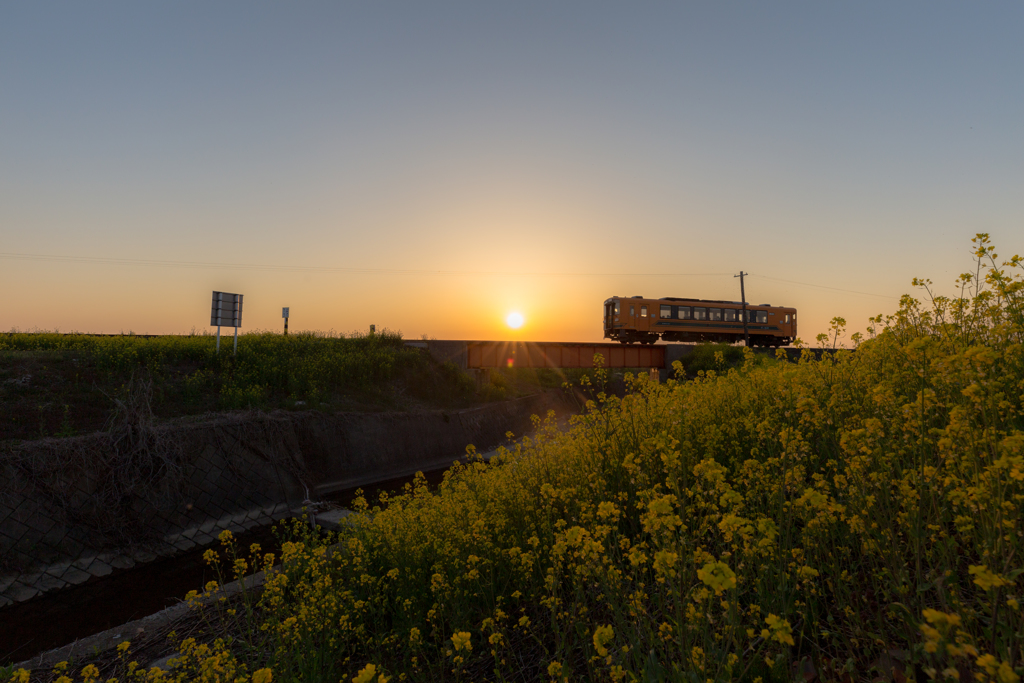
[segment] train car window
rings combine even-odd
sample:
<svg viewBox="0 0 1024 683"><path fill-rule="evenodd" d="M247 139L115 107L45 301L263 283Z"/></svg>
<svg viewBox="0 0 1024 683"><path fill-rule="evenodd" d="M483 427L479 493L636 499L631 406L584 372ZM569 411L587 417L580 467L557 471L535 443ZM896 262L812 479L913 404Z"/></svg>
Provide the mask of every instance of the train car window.
<svg viewBox="0 0 1024 683"><path fill-rule="evenodd" d="M785 323L789 323L790 321L790 314L786 314L784 317L784 321Z"/></svg>
<svg viewBox="0 0 1024 683"><path fill-rule="evenodd" d="M630 305L629 315L632 317L633 315L634 317L634 306L632 305Z"/></svg>
<svg viewBox="0 0 1024 683"><path fill-rule="evenodd" d="M693 318L696 320L707 320L707 308L703 307L693 307Z"/></svg>
<svg viewBox="0 0 1024 683"><path fill-rule="evenodd" d="M671 312L672 307L669 305L660 305L660 317L664 319L665 318L672 318L672 310Z"/></svg>
<svg viewBox="0 0 1024 683"><path fill-rule="evenodd" d="M757 323L767 323L767 312L763 311L757 311Z"/></svg>
<svg viewBox="0 0 1024 683"><path fill-rule="evenodd" d="M691 318L691 311L690 307L678 307L678 318L680 319L687 320Z"/></svg>
<svg viewBox="0 0 1024 683"><path fill-rule="evenodd" d="M734 309L724 309L724 320L727 322L735 322L737 319L737 311Z"/></svg>
<svg viewBox="0 0 1024 683"><path fill-rule="evenodd" d="M615 315L619 315L620 313L620 302L616 301L614 304L614 311Z"/></svg>
<svg viewBox="0 0 1024 683"><path fill-rule="evenodd" d="M640 307L640 316L646 318L647 316L647 306L644 305Z"/></svg>
<svg viewBox="0 0 1024 683"><path fill-rule="evenodd" d="M709 320L716 321L722 321L722 309L718 308L709 308Z"/></svg>

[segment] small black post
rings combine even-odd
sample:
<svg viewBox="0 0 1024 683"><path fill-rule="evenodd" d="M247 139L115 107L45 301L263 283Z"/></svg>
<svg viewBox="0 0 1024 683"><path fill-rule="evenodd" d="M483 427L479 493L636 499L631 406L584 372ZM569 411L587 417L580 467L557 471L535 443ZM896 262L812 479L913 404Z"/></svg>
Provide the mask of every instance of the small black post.
<svg viewBox="0 0 1024 683"><path fill-rule="evenodd" d="M733 277L740 277L741 291L741 301L743 305L742 311L745 346L749 347L750 343L748 329L748 317L746 305L744 286L744 276L748 275L742 271L737 275Z"/></svg>

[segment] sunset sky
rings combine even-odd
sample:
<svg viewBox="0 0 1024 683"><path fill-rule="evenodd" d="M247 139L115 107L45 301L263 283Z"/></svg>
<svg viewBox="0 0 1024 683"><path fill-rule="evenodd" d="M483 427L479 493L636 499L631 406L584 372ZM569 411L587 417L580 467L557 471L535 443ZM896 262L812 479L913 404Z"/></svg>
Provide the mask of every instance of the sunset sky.
<svg viewBox="0 0 1024 683"><path fill-rule="evenodd" d="M919 2L651 3L534 2L190 3L4 3L0 18L0 329L172 333L208 330L211 289L245 294L244 331L281 328L281 306L291 307L291 329L362 331L370 325L443 339L601 340L602 300L615 294L739 300L738 271L748 271L748 301L797 307L806 341L838 315L860 330L870 315L893 311L914 276L929 277L949 294L956 275L971 268L970 237L988 231L1004 257L1024 249L1024 4ZM517 331L504 323L513 310L526 319Z"/></svg>

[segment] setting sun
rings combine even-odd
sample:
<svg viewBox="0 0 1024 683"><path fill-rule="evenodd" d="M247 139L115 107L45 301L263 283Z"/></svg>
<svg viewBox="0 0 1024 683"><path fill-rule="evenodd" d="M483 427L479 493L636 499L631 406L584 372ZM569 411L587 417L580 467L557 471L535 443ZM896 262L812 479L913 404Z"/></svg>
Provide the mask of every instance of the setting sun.
<svg viewBox="0 0 1024 683"><path fill-rule="evenodd" d="M506 321L507 325L511 328L516 329L520 328L524 324L525 320L522 314L516 312L512 312L507 316Z"/></svg>

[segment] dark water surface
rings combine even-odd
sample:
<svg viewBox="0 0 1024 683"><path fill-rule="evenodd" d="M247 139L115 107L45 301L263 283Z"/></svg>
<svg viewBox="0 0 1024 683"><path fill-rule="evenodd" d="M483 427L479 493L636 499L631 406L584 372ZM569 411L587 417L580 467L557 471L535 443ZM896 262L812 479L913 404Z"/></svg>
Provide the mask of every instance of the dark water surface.
<svg viewBox="0 0 1024 683"><path fill-rule="evenodd" d="M69 588L53 592L0 610L0 665L29 659L40 653L152 614L182 601L190 590L200 590L205 583L217 578L215 572L201 559L205 550L216 545L196 548L173 557L158 560L126 570L116 570L109 575ZM327 495L325 499L348 508L360 488L371 507L377 502L379 493L396 491L413 480L412 476L382 481L355 489L342 490ZM279 543L269 525L235 535L237 547L246 548L253 543L259 543L265 551L279 553ZM441 482L445 469L424 473L432 487Z"/></svg>

